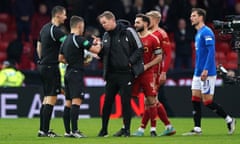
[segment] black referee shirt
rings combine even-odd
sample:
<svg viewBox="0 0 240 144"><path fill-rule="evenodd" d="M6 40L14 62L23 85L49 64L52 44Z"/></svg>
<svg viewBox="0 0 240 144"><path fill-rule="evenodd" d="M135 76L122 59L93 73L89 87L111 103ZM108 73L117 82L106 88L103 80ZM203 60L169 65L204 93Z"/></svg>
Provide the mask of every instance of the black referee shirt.
<svg viewBox="0 0 240 144"><path fill-rule="evenodd" d="M91 47L91 43L85 38L81 36L73 35L75 34L69 34L63 43L60 49L60 54L63 54L68 64L69 69L70 68L79 69L83 69L84 55L84 49L90 50L88 49Z"/></svg>
<svg viewBox="0 0 240 144"><path fill-rule="evenodd" d="M60 29L61 28L56 26L51 23L46 23L42 28L40 32L39 41L40 41L42 45L41 54L41 64L58 64L58 56L61 43L64 39L65 37L65 33Z"/></svg>

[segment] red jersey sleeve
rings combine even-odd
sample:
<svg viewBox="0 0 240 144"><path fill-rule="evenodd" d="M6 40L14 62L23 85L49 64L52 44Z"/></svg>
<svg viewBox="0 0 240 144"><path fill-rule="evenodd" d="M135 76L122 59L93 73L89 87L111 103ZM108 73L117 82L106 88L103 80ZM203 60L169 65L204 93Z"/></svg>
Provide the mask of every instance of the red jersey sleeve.
<svg viewBox="0 0 240 144"><path fill-rule="evenodd" d="M157 36L160 42L160 46L163 50L163 60L161 64L161 71L163 72L167 72L169 68L171 63L171 58L172 60L171 55L172 51L171 44L169 38L167 34L163 29L159 28L158 30L153 33L153 34Z"/></svg>
<svg viewBox="0 0 240 144"><path fill-rule="evenodd" d="M162 63L162 72L167 72L170 66L171 62L171 54L172 50L171 46L170 41L163 41L162 44L163 54L164 52L163 56L164 56Z"/></svg>

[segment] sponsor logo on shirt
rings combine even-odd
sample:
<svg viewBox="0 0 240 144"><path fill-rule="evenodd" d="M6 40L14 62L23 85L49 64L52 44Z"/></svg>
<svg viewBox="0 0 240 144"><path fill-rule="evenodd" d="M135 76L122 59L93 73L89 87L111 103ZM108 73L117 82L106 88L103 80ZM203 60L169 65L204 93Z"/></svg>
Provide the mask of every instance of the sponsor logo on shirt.
<svg viewBox="0 0 240 144"><path fill-rule="evenodd" d="M205 39L207 41L212 41L213 40L211 36L206 36Z"/></svg>

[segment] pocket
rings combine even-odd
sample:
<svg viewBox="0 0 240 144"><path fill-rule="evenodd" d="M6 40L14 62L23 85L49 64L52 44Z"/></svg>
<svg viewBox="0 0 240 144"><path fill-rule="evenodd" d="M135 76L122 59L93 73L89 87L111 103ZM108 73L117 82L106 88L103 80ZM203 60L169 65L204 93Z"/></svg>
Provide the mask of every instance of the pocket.
<svg viewBox="0 0 240 144"><path fill-rule="evenodd" d="M144 63L142 61L138 61L136 64L132 65L132 69L135 77L137 77L142 73L144 72Z"/></svg>

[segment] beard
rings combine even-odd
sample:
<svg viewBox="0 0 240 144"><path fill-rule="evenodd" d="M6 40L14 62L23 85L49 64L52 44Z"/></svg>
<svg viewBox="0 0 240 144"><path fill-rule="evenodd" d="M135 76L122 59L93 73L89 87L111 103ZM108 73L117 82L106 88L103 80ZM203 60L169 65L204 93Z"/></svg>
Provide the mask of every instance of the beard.
<svg viewBox="0 0 240 144"><path fill-rule="evenodd" d="M136 29L137 32L142 32L144 30L144 26L141 27L137 28Z"/></svg>
<svg viewBox="0 0 240 144"><path fill-rule="evenodd" d="M200 23L192 23L192 26L195 27Z"/></svg>

